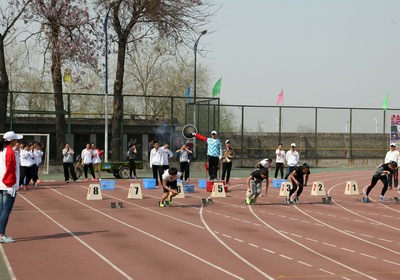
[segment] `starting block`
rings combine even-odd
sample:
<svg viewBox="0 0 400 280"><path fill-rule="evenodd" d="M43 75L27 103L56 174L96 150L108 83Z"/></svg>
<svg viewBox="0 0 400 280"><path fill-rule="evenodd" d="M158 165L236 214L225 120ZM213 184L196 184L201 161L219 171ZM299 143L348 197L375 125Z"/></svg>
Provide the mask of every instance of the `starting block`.
<svg viewBox="0 0 400 280"><path fill-rule="evenodd" d="M110 207L114 209L115 208L123 208L123 203L121 202L110 202Z"/></svg>
<svg viewBox="0 0 400 280"><path fill-rule="evenodd" d="M316 196L324 196L326 195L324 187L324 183L321 181L316 181L314 182L313 183L312 189L311 191L311 195Z"/></svg>
<svg viewBox="0 0 400 280"><path fill-rule="evenodd" d="M344 194L349 195L358 195L360 194L358 188L357 182L355 181L347 181Z"/></svg>
<svg viewBox="0 0 400 280"><path fill-rule="evenodd" d="M131 183L129 189L127 198L130 199L143 199L141 188L140 184L136 183Z"/></svg>
<svg viewBox="0 0 400 280"><path fill-rule="evenodd" d="M87 200L102 200L102 196L101 189L99 184L90 184L88 190L87 196Z"/></svg>
<svg viewBox="0 0 400 280"><path fill-rule="evenodd" d="M201 202L203 206L209 205L213 204L213 200L211 198L207 199L203 198L202 200L201 198Z"/></svg>
<svg viewBox="0 0 400 280"><path fill-rule="evenodd" d="M177 182L177 190L178 194L173 198L185 198L185 196L183 184L182 182Z"/></svg>
<svg viewBox="0 0 400 280"><path fill-rule="evenodd" d="M332 200L331 196L327 195L327 196L322 198L322 203L325 204L332 204Z"/></svg>
<svg viewBox="0 0 400 280"><path fill-rule="evenodd" d="M281 185L280 189L279 196L286 197L290 196L289 195L289 193L292 188L292 183L288 181L284 182L282 182Z"/></svg>
<svg viewBox="0 0 400 280"><path fill-rule="evenodd" d="M211 196L214 197L226 197L225 188L224 183L222 182L215 182L213 186Z"/></svg>

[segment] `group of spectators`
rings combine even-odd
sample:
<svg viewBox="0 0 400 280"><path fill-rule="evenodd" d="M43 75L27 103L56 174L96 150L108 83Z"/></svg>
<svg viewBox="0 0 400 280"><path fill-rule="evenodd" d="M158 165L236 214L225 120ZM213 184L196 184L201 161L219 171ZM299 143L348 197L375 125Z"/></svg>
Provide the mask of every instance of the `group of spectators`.
<svg viewBox="0 0 400 280"><path fill-rule="evenodd" d="M88 143L79 156L75 159L75 152L71 147L69 143L66 143L64 149L62 150L63 160L63 164L64 178L66 183L69 183L70 174L75 184L77 181L77 177L74 166L74 162L75 160L80 163L83 167L85 179L86 183L89 181L88 172L90 172L93 181L98 182L101 177L101 164L104 151L97 148L93 142L92 144ZM95 176L97 172L98 177Z"/></svg>

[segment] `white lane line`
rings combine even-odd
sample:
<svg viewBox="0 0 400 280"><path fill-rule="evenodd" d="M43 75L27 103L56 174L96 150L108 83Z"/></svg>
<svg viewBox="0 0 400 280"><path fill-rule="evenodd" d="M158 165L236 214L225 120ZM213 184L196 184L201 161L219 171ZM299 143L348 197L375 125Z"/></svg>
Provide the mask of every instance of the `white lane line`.
<svg viewBox="0 0 400 280"><path fill-rule="evenodd" d="M342 230L323 222L308 214L295 205L293 206L300 212L309 217L309 218L321 223L330 228L334 230L342 233L348 236L376 247L380 248L398 255L400 255L400 252L393 250L378 244L376 244L367 240L363 239L359 237L348 233Z"/></svg>
<svg viewBox="0 0 400 280"><path fill-rule="evenodd" d="M96 212L110 219L127 227L137 231L143 234L156 240L169 246L198 260L199 261L204 263L212 267L233 277L237 279L244 279L239 276L228 271L223 268L212 263L186 250L172 243L168 242L163 239L156 236L145 231L140 229L109 215L98 210L86 204L81 202L78 200L68 196L54 189L50 188L48 188L55 192L62 196L63 196ZM202 206L201 209L203 208Z"/></svg>
<svg viewBox="0 0 400 280"><path fill-rule="evenodd" d="M248 243L248 245L249 245L253 247L258 248L261 247L257 245L252 243Z"/></svg>
<svg viewBox="0 0 400 280"><path fill-rule="evenodd" d="M208 225L205 220L203 215L203 211L204 207L202 205L199 212L199 213L201 220L203 224L209 233L223 246L235 256L242 261L266 278L272 280L274 280L274 278L264 272L247 260L231 248L224 242L215 234L213 232Z"/></svg>
<svg viewBox="0 0 400 280"><path fill-rule="evenodd" d="M307 240L318 243L319 241L314 239L308 238L304 238Z"/></svg>
<svg viewBox="0 0 400 280"><path fill-rule="evenodd" d="M321 271L331 275L335 275L335 273L322 269L318 269Z"/></svg>
<svg viewBox="0 0 400 280"><path fill-rule="evenodd" d="M231 238L233 237L226 234L222 234L222 236L229 238Z"/></svg>
<svg viewBox="0 0 400 280"><path fill-rule="evenodd" d="M263 248L261 249L270 253L275 254L276 252L270 250L265 248Z"/></svg>
<svg viewBox="0 0 400 280"><path fill-rule="evenodd" d="M383 239L384 238L379 238L377 239L382 241L389 242L393 242L393 240Z"/></svg>
<svg viewBox="0 0 400 280"><path fill-rule="evenodd" d="M131 277L122 270L119 268L103 255L96 250L77 236L72 232L54 219L43 211L38 207L26 198L25 199L25 195L18 195L22 198L39 212L46 217L55 224L61 228L67 233L77 240L77 241L83 245L91 251L106 263L111 266L111 267L122 275L127 279L134 279Z"/></svg>
<svg viewBox="0 0 400 280"><path fill-rule="evenodd" d="M244 240L238 239L239 238L235 238L233 239L239 242L244 243Z"/></svg>
<svg viewBox="0 0 400 280"><path fill-rule="evenodd" d="M290 260L292 260L294 259L285 255L279 254L279 256Z"/></svg>
<svg viewBox="0 0 400 280"><path fill-rule="evenodd" d="M397 263L392 261L386 260L382 260L385 262L396 265L400 266L400 263Z"/></svg>
<svg viewBox="0 0 400 280"><path fill-rule="evenodd" d="M305 265L309 267L312 267L313 265L306 263L302 261L296 261L299 263Z"/></svg>
<svg viewBox="0 0 400 280"><path fill-rule="evenodd" d="M3 260L3 261L5 264L11 280L17 280L10 264L4 250L2 246L2 244L0 244L0 255Z"/></svg>
<svg viewBox="0 0 400 280"><path fill-rule="evenodd" d="M324 242L322 244L329 246L334 247L336 248L337 246L336 245Z"/></svg>
<svg viewBox="0 0 400 280"><path fill-rule="evenodd" d="M377 259L377 257L369 255L364 253L360 253L360 255L371 258L376 259Z"/></svg>
<svg viewBox="0 0 400 280"><path fill-rule="evenodd" d="M347 265L333 259L308 247L303 244L298 242L291 238L286 235L283 234L278 230L267 223L258 216L253 210L251 206L247 208L251 211L251 212L259 221L272 230L283 237L283 238L287 239L292 242L312 253L313 253L323 258L336 264L352 271L370 279L372 279L376 280L377 279L353 268L348 266ZM309 216L311 215L309 215L305 213L305 215ZM298 209L297 205L296 208Z"/></svg>
<svg viewBox="0 0 400 280"><path fill-rule="evenodd" d="M342 247L340 249L350 252L354 253L357 251L354 250Z"/></svg>

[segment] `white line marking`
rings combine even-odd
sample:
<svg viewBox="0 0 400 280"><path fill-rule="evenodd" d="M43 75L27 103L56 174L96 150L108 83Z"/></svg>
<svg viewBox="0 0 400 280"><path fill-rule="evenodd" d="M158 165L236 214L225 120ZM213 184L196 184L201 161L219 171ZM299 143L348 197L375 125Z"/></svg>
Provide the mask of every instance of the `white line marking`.
<svg viewBox="0 0 400 280"><path fill-rule="evenodd" d="M6 266L8 272L11 279L12 280L17 280L10 264L3 248L1 244L0 245L0 255L4 262Z"/></svg>
<svg viewBox="0 0 400 280"><path fill-rule="evenodd" d="M290 234L293 236L301 238L303 237L300 235L294 234Z"/></svg>
<svg viewBox="0 0 400 280"><path fill-rule="evenodd" d="M270 253L275 254L275 252L265 248L263 248L261 249Z"/></svg>
<svg viewBox="0 0 400 280"><path fill-rule="evenodd" d="M233 239L236 240L236 241L244 243L244 241L240 239L236 238Z"/></svg>
<svg viewBox="0 0 400 280"><path fill-rule="evenodd" d="M371 258L376 259L377 257L369 255L364 253L360 253L360 255L364 255L363 256Z"/></svg>
<svg viewBox="0 0 400 280"><path fill-rule="evenodd" d="M222 236L229 238L231 238L233 237L226 234L222 234Z"/></svg>
<svg viewBox="0 0 400 280"><path fill-rule="evenodd" d="M265 277L271 280L273 280L275 279L262 271L257 267L247 260L241 256L231 248L218 237L213 232L209 227L205 220L204 221L203 212L203 207L202 205L199 212L201 220L203 224L209 233L223 246L235 256L242 261L259 273Z"/></svg>
<svg viewBox="0 0 400 280"><path fill-rule="evenodd" d="M112 220L125 226L135 230L143 234L169 246L198 260L212 267L233 277L239 279L243 279L243 278L228 271L192 253L172 243L168 242L163 239L151 234L147 232L115 218L94 208L77 200L62 193L54 189L50 188L53 191L63 196L96 212ZM200 208L203 209L203 207Z"/></svg>
<svg viewBox="0 0 400 280"><path fill-rule="evenodd" d="M279 255L279 256L290 260L293 260L293 258L280 254Z"/></svg>
<svg viewBox="0 0 400 280"><path fill-rule="evenodd" d="M385 262L386 262L396 265L400 266L400 264L398 263L387 260L382 260Z"/></svg>
<svg viewBox="0 0 400 280"><path fill-rule="evenodd" d="M325 270L320 268L319 270L326 273L331 275L335 275L335 273Z"/></svg>
<svg viewBox="0 0 400 280"><path fill-rule="evenodd" d="M115 265L109 260L92 247L85 242L68 229L58 222L51 217L34 204L27 199L24 195L18 195L21 197L33 207L50 220L55 224L61 228L70 235L87 248L118 272L122 275L127 279L134 279L131 277L122 270Z"/></svg>
<svg viewBox="0 0 400 280"><path fill-rule="evenodd" d="M286 235L283 234L279 231L261 219L252 209L252 207L248 208L255 217L261 222L269 228L274 231L278 234L282 236L284 238L289 240L294 243L310 252L315 254L338 265L348 269L359 274L364 276L370 279L372 279L376 280L376 278L370 276L362 272L357 270L331 258L316 251L294 240ZM306 213L304 213L308 216L311 216ZM297 205L295 207L298 209Z"/></svg>
<svg viewBox="0 0 400 280"><path fill-rule="evenodd" d="M254 247L259 248L259 246L255 244L251 243L247 243L251 246Z"/></svg>
<svg viewBox="0 0 400 280"><path fill-rule="evenodd" d="M347 248L341 247L341 249L349 252L355 253L357 251L352 250Z"/></svg>
<svg viewBox="0 0 400 280"><path fill-rule="evenodd" d="M330 243L323 242L322 244L329 246L334 247L336 248L337 246L333 244L328 244Z"/></svg>
<svg viewBox="0 0 400 280"><path fill-rule="evenodd" d="M320 241L313 239L309 238L305 238L305 239L313 242L317 242L317 243Z"/></svg>
<svg viewBox="0 0 400 280"><path fill-rule="evenodd" d="M383 241L388 242L392 242L394 241L386 239L380 238L377 239Z"/></svg>
<svg viewBox="0 0 400 280"><path fill-rule="evenodd" d="M305 265L309 267L312 267L312 265L301 261L296 261L299 263Z"/></svg>

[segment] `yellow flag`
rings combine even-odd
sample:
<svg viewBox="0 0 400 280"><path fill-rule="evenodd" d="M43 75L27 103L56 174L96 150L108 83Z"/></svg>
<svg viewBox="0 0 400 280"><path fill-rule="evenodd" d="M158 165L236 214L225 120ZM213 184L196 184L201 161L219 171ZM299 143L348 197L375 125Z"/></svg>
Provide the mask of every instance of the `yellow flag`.
<svg viewBox="0 0 400 280"><path fill-rule="evenodd" d="M70 84L72 81L71 73L71 69L70 68L66 68L68 69L65 69L63 79L64 83L66 83Z"/></svg>

